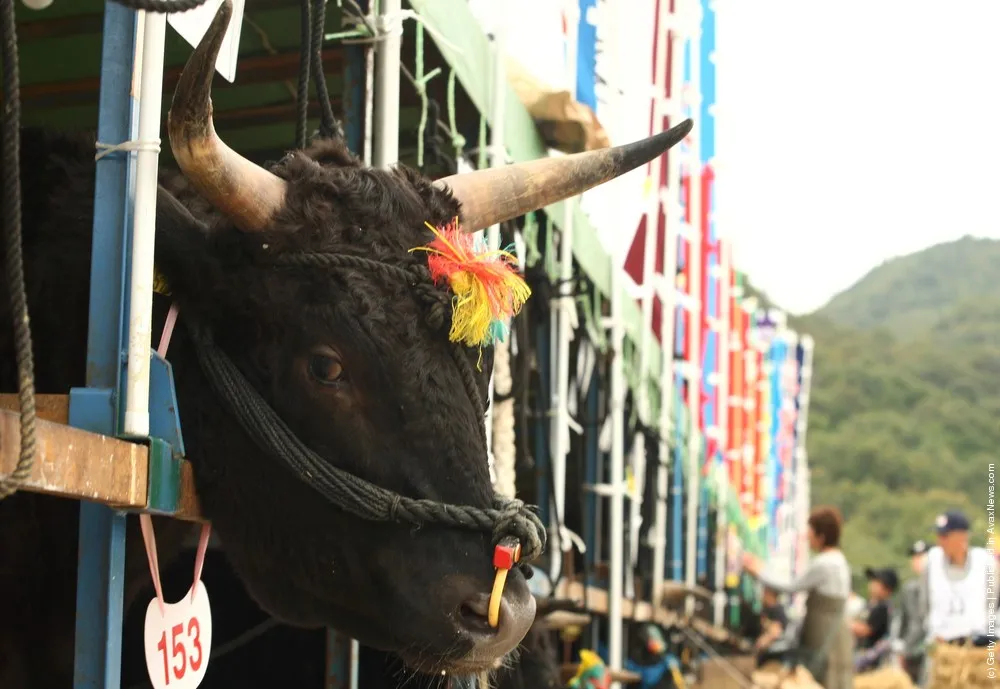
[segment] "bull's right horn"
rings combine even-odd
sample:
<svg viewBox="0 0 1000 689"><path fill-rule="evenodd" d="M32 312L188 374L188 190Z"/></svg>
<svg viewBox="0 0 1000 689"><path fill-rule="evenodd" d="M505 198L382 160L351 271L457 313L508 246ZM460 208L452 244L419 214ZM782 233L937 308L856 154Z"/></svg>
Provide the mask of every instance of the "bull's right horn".
<svg viewBox="0 0 1000 689"><path fill-rule="evenodd" d="M463 231L472 232L483 229L582 193L651 161L684 139L691 130L694 122L687 119L669 130L640 141L620 146L559 157L550 157L502 167L485 169L454 175L438 180L437 184L448 187L462 205L461 216Z"/></svg>

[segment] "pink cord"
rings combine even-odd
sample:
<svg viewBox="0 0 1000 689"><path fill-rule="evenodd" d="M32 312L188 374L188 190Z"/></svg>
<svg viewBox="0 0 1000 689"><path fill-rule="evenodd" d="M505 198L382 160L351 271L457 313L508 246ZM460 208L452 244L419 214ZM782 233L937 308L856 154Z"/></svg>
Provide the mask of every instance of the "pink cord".
<svg viewBox="0 0 1000 689"><path fill-rule="evenodd" d="M165 359L166 355L176 322L178 314L178 309L176 302L172 302L167 314L161 336L160 342L157 351L160 357Z"/></svg>
<svg viewBox="0 0 1000 689"><path fill-rule="evenodd" d="M198 582L200 581L206 553L211 533L211 526L207 523L202 526L196 557L194 571L194 577L191 592L191 601L194 602Z"/></svg>
<svg viewBox="0 0 1000 689"><path fill-rule="evenodd" d="M161 615L165 615L165 604L162 592L154 530L150 514L140 514L140 524L147 555L148 562L156 593ZM194 571L194 577L191 589L191 601L194 601L197 585L200 580L212 527L208 524L203 524L201 531L196 556ZM178 307L174 301L168 310L157 352L161 358L165 358L178 316Z"/></svg>
<svg viewBox="0 0 1000 689"><path fill-rule="evenodd" d="M160 609L161 615L165 615L165 605L163 597L158 565L157 550L156 546L154 528L149 514L139 514L140 524L149 566Z"/></svg>

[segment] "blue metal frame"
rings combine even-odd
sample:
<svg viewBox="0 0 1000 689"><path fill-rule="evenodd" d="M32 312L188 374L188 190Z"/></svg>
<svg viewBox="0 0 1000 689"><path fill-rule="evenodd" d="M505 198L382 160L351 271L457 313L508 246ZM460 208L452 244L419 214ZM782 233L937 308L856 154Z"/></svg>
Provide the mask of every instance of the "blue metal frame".
<svg viewBox="0 0 1000 689"><path fill-rule="evenodd" d="M120 398L124 304L126 240L131 224L130 180L132 167L130 154L113 153L96 162L96 175L87 361L87 388L70 391L69 424L105 435L117 435ZM80 513L74 689L109 689L120 687L125 542L125 515L99 504L81 502ZM102 142L117 143L131 138L134 103L130 96L132 62L136 30L136 12L114 2L105 3L100 91L98 137Z"/></svg>
<svg viewBox="0 0 1000 689"><path fill-rule="evenodd" d="M69 425L105 435L121 436L127 366L125 341L129 301L126 287L129 273L135 179L134 153L114 152L96 162L86 386L70 390ZM74 689L117 689L120 685L126 514L102 505L83 501L80 508ZM109 144L137 138L137 101L130 94L137 23L137 12L114 2L106 2L104 15L99 109L98 140ZM151 438L132 439L150 444L147 506L151 512L170 514L176 510L179 497L180 459L185 452L171 367L164 359L153 353L150 378L150 416Z"/></svg>

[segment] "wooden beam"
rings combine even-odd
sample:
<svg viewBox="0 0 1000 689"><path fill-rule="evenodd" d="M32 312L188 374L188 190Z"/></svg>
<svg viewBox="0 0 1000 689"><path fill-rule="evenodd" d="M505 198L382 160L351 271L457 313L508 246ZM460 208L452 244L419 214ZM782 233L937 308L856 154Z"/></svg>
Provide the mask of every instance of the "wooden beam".
<svg viewBox="0 0 1000 689"><path fill-rule="evenodd" d="M686 618L674 611L664 608L655 611L650 602L624 599L622 603L622 613L623 619L635 622L653 622L662 626L688 626L704 637L717 642L725 642L741 645L743 640L726 629L717 627L698 617ZM565 598L582 601L589 612L607 616L609 597L607 590L595 587L585 587L580 583L561 580L553 596L559 598Z"/></svg>
<svg viewBox="0 0 1000 689"><path fill-rule="evenodd" d="M608 615L609 594L605 589L594 587L585 587L581 583L562 580L558 585L553 596L559 598L569 598L583 602L588 611L597 614ZM675 623L680 618L674 612L664 609L654 611L652 605L646 601L634 601L623 598L622 605L622 615L624 619L639 622L655 622L661 625L668 626Z"/></svg>
<svg viewBox="0 0 1000 689"><path fill-rule="evenodd" d="M591 615L584 613L578 613L570 611L555 611L543 617L541 621L545 628L552 630L560 630L571 626L580 627L586 626L592 619Z"/></svg>
<svg viewBox="0 0 1000 689"><path fill-rule="evenodd" d="M49 108L96 104L99 92L99 75L74 80L24 85L21 90L22 107ZM240 58L240 81L231 85L216 72L213 78L213 88L239 87L295 79L298 75L300 55L298 51L275 54L250 55ZM338 49L332 48L322 51L324 70L328 77L338 75L343 66L343 53ZM183 69L182 65L164 69L163 92L172 96ZM170 98L164 99L164 110L169 109Z"/></svg>
<svg viewBox="0 0 1000 689"><path fill-rule="evenodd" d="M37 394L35 396L37 418L63 425L68 424L69 399L67 395ZM0 394L0 410L5 410L20 413L19 399L17 394Z"/></svg>
<svg viewBox="0 0 1000 689"><path fill-rule="evenodd" d="M49 18L34 18L17 21L17 30L19 42L101 33L103 26L103 13L89 13L80 15ZM247 12L260 12L270 10L297 7L301 4L298 0L251 0L246 7Z"/></svg>
<svg viewBox="0 0 1000 689"><path fill-rule="evenodd" d="M69 396L65 395L36 395L36 428L38 451L32 471L20 490L98 502L122 509L143 511L147 508L149 451L145 446L90 432L68 426ZM15 470L20 451L20 418L17 394L0 394L0 477L6 477ZM189 462L180 459L180 478L178 508L172 517L188 521L203 521L194 482L193 468Z"/></svg>
<svg viewBox="0 0 1000 689"><path fill-rule="evenodd" d="M690 587L685 582L671 581L664 581L661 586L661 595L665 603L673 605L682 605L689 594L702 601L707 602L711 602L712 598L712 592L698 584Z"/></svg>
<svg viewBox="0 0 1000 689"><path fill-rule="evenodd" d="M297 116L297 105L292 99L288 102L220 111L213 114L213 119L219 129L228 128L235 129L258 125L262 123L286 121L292 122ZM320 104L318 100L310 100L308 107L308 119L315 119L321 117ZM335 113L341 110L342 99L334 95L331 99L331 104ZM164 124L166 121L166 112L163 116Z"/></svg>
<svg viewBox="0 0 1000 689"><path fill-rule="evenodd" d="M205 522L207 521L202 514L200 506L200 501L197 494L194 481L193 470L191 463L185 460L180 460L180 476L179 497L177 509L171 516L174 518L186 521Z"/></svg>
<svg viewBox="0 0 1000 689"><path fill-rule="evenodd" d="M146 505L148 474L148 449L144 446L89 432L39 418L36 422L37 454L30 475L21 486L22 490L66 497L89 500L124 509L143 509ZM2 410L0 414L0 475L5 477L14 472L20 453L20 418L17 412Z"/></svg>

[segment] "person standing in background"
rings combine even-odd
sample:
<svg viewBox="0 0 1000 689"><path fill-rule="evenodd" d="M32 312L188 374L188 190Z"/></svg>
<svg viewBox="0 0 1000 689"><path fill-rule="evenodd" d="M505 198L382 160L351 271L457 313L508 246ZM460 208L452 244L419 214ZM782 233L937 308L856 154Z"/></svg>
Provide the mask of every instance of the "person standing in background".
<svg viewBox="0 0 1000 689"><path fill-rule="evenodd" d="M873 670L879 667L890 651L889 631L892 613L891 598L898 587L898 577L894 569L890 568L873 569L868 567L865 572L869 590L869 600L865 612L861 618L851 623L852 632L856 638L856 648L858 652L855 661L855 671L860 672Z"/></svg>
<svg viewBox="0 0 1000 689"><path fill-rule="evenodd" d="M928 544L922 540L918 540L909 548L910 566L915 576L904 583L900 592L898 626L893 635L898 643L897 647L901 658L901 665L915 684L920 685L925 657L925 637L920 608L920 587L927 560Z"/></svg>
<svg viewBox="0 0 1000 689"><path fill-rule="evenodd" d="M928 550L925 572L921 578L921 611L928 640L959 644L970 642L974 645L985 645L989 609L987 591L987 582L993 559L987 549L969 546L969 521L962 512L950 511L939 516L935 523L938 536L938 545Z"/></svg>
<svg viewBox="0 0 1000 689"><path fill-rule="evenodd" d="M948 511L937 518L935 524L938 536L938 545L928 550L926 568L920 580L920 609L927 642L932 645L925 663L924 675L931 687L943 686L951 680L935 670L936 646L947 644L961 649L969 664L976 661L977 655L972 648L986 646L994 637L988 636L988 621L991 610L989 580L996 573L993 554L981 547L969 547L969 521L962 512Z"/></svg>
<svg viewBox="0 0 1000 689"><path fill-rule="evenodd" d="M792 582L784 581L765 572L763 563L750 553L744 554L743 565L746 572L757 579L765 586L782 593L807 592L805 615L799 633L797 655L799 661L825 689L853 689L853 641L846 621L845 606L850 590L850 568L839 546L842 524L841 512L833 507L816 507L807 520L807 536L810 547L816 554L810 561L805 571Z"/></svg>

